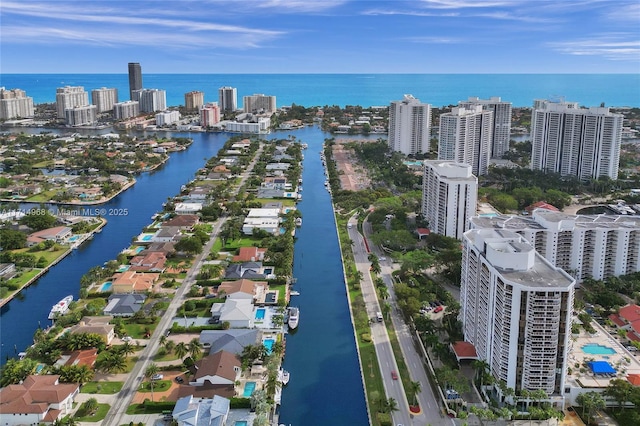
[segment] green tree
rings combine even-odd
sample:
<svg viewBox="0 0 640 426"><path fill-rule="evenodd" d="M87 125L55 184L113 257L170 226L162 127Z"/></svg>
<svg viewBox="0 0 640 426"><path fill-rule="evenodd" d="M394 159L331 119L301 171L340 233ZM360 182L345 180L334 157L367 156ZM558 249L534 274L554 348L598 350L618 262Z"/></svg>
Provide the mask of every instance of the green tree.
<svg viewBox="0 0 640 426"><path fill-rule="evenodd" d="M154 400L154 396L153 391L154 385L154 381L153 377L157 374L158 374L159 368L155 363L150 363L145 370L145 377L149 379L150 383L151 393L151 397L152 403Z"/></svg>
<svg viewBox="0 0 640 426"><path fill-rule="evenodd" d="M198 339L199 338L194 338L189 342L188 347L188 349L191 356L194 360L196 360L200 358L202 354L202 348Z"/></svg>
<svg viewBox="0 0 640 426"><path fill-rule="evenodd" d="M46 209L43 208L31 209L25 216L20 219L20 223L36 231L47 229L53 227L57 220L55 216L51 215Z"/></svg>
<svg viewBox="0 0 640 426"><path fill-rule="evenodd" d="M634 390L634 386L626 380L620 379L614 379L609 382L609 385L605 391L604 394L613 398L618 402L621 413L625 403L630 401Z"/></svg>
<svg viewBox="0 0 640 426"><path fill-rule="evenodd" d="M175 349L175 353L179 359L183 359L188 352L189 354L189 349L185 343L183 342L179 342L178 344L177 342Z"/></svg>

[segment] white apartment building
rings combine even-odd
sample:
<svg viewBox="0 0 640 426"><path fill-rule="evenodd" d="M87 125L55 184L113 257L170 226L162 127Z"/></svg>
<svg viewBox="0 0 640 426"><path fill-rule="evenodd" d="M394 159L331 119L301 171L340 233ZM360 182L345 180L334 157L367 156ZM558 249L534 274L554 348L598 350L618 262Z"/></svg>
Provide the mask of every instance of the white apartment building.
<svg viewBox="0 0 640 426"><path fill-rule="evenodd" d="M486 175L488 171L492 137L493 139L493 111L483 109L482 105L473 105L468 108L460 107L454 107L451 112L440 115L439 132L438 159L454 161L471 165L473 174L477 176Z"/></svg>
<svg viewBox="0 0 640 426"><path fill-rule="evenodd" d="M112 111L114 106L118 101L118 93L116 88L106 88L104 87L99 89L95 89L91 90L92 104L96 105L98 114L103 112Z"/></svg>
<svg viewBox="0 0 640 426"><path fill-rule="evenodd" d="M220 122L220 109L217 103L208 103L200 108L200 125L204 128L210 127L215 125Z"/></svg>
<svg viewBox="0 0 640 426"><path fill-rule="evenodd" d="M586 278L593 278L599 280L640 271L640 218L631 216L593 215L571 215L537 208L529 217L509 215L493 217L475 217L471 219L471 229L506 229L521 235L534 246L537 252L555 266L563 269L580 281Z"/></svg>
<svg viewBox="0 0 640 426"><path fill-rule="evenodd" d="M89 105L89 101L88 94L82 86L67 86L62 88L57 88L56 93L56 111L58 119L62 120L65 119L65 109L74 108Z"/></svg>
<svg viewBox="0 0 640 426"><path fill-rule="evenodd" d="M84 105L65 109L65 124L72 127L88 125L95 125L97 121L97 107L94 105Z"/></svg>
<svg viewBox="0 0 640 426"><path fill-rule="evenodd" d="M423 188L422 199L422 215L428 221L431 232L455 238L461 240L464 234L469 228L468 219L476 215L477 207L477 191L478 185L477 178L472 174L471 165L458 163L451 161L429 160L424 162Z"/></svg>
<svg viewBox="0 0 640 426"><path fill-rule="evenodd" d="M465 340L474 345L479 359L487 361L492 376L517 392L524 390L544 390L547 394L558 397L562 395L566 378L568 349L571 327L575 280L564 271L552 265L535 251L534 247L518 234L506 230L490 229L471 229L464 234L463 243L461 294L461 316Z"/></svg>
<svg viewBox="0 0 640 426"><path fill-rule="evenodd" d="M488 99L481 99L477 97L469 97L467 101L460 101L459 106L465 108L469 108L476 105L481 105L484 110L492 111L494 120L493 131L493 135L491 143L490 158L501 158L509 149L511 132L512 104L509 102L502 101L500 97L491 97Z"/></svg>
<svg viewBox="0 0 640 426"><path fill-rule="evenodd" d="M15 89L7 90L3 87L0 87L0 120L8 120L18 118L30 118L35 115L34 110L33 97L27 97L25 91L20 89Z"/></svg>
<svg viewBox="0 0 640 426"><path fill-rule="evenodd" d="M233 87L226 86L219 88L218 92L219 98L219 105L220 109L224 112L237 110L237 89Z"/></svg>
<svg viewBox="0 0 640 426"><path fill-rule="evenodd" d="M388 140L389 146L392 151L400 152L406 155L412 155L429 152L431 121L431 105L422 103L411 95L405 94L403 100L391 102L389 113L389 123Z"/></svg>
<svg viewBox="0 0 640 426"><path fill-rule="evenodd" d="M180 119L180 113L176 109L172 111L166 111L158 113L155 116L157 126L168 126L179 121Z"/></svg>
<svg viewBox="0 0 640 426"><path fill-rule="evenodd" d="M138 116L140 114L139 103L138 101L132 101L128 101L120 102L114 104L113 114L115 119L125 119Z"/></svg>
<svg viewBox="0 0 640 426"><path fill-rule="evenodd" d="M243 111L246 113L272 113L276 111L276 97L262 94L256 94L252 95L243 97Z"/></svg>
<svg viewBox="0 0 640 426"><path fill-rule="evenodd" d="M139 102L140 112L145 113L163 111L166 109L166 91L159 89L141 89L133 91L133 100Z"/></svg>
<svg viewBox="0 0 640 426"><path fill-rule="evenodd" d="M225 130L229 132L238 133L243 133L262 134L269 133L269 129L271 124L269 117L258 117L256 122L246 122L226 121L224 122Z"/></svg>
<svg viewBox="0 0 640 426"><path fill-rule="evenodd" d="M204 104L204 93L201 91L192 91L185 94L185 107L187 111L198 111Z"/></svg>
<svg viewBox="0 0 640 426"><path fill-rule="evenodd" d="M623 120L623 115L611 113L607 107L578 108L577 103L555 102L536 100L532 114L532 128L531 132L532 148L531 169L557 173L563 176L575 176L582 180L596 179L601 177L618 178L618 173Z"/></svg>

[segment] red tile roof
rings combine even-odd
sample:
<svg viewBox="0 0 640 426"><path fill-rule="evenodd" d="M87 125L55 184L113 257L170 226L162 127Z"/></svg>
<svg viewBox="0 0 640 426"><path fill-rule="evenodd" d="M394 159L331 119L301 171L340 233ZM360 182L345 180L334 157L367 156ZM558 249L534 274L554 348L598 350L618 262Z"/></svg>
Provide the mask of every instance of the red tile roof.
<svg viewBox="0 0 640 426"><path fill-rule="evenodd" d="M54 375L36 376L32 375L27 377L22 384L17 384L9 385L4 388L0 389L0 414L44 414L48 411L51 404L56 404L60 403L73 394L77 392L79 388L79 384L58 384L59 375Z"/></svg>
<svg viewBox="0 0 640 426"><path fill-rule="evenodd" d="M640 306L634 304L632 305L628 305L621 308L618 313L619 317L626 321L634 329L636 333L640 334Z"/></svg>
<svg viewBox="0 0 640 426"><path fill-rule="evenodd" d="M626 323L616 314L610 314L608 318L615 324L619 327L623 327Z"/></svg>
<svg viewBox="0 0 640 426"><path fill-rule="evenodd" d="M458 341L451 345L454 352L458 360L463 359L477 359L478 357L476 350L473 344L463 341Z"/></svg>
<svg viewBox="0 0 640 426"><path fill-rule="evenodd" d="M525 210L531 213L534 209L540 208L552 211L559 211L559 209L554 206L543 201L539 201L525 208Z"/></svg>

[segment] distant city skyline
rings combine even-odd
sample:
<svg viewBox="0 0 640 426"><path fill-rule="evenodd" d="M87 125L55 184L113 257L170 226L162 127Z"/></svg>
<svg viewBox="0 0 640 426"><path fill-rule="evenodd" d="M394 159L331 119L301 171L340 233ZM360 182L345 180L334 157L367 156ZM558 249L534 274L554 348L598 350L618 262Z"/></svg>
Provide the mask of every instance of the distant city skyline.
<svg viewBox="0 0 640 426"><path fill-rule="evenodd" d="M163 2L141 0L123 1L97 1L61 0L56 2L3 0L0 10L0 45L2 57L1 73L127 73L127 62L140 62L145 74L174 73L256 74L277 73L640 73L640 4L635 0L612 2L608 0L555 1L545 0L424 0L420 1L296 0L228 1L214 0Z"/></svg>

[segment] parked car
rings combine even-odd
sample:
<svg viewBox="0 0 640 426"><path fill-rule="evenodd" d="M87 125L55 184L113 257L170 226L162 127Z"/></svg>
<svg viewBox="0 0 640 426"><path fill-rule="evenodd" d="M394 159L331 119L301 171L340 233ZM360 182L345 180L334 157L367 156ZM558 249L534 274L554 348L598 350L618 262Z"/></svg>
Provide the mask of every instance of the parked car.
<svg viewBox="0 0 640 426"><path fill-rule="evenodd" d="M437 306L433 311L434 313L438 313L444 310L444 307L442 306Z"/></svg>
<svg viewBox="0 0 640 426"><path fill-rule="evenodd" d="M151 378L151 380L161 380L163 379L163 375L161 374L154 374Z"/></svg>
<svg viewBox="0 0 640 426"><path fill-rule="evenodd" d="M128 336L123 336L121 340L125 342L127 342L132 341L132 337Z"/></svg>
<svg viewBox="0 0 640 426"><path fill-rule="evenodd" d="M184 380L182 377L178 376L176 378L175 376L175 381L180 384L181 384L185 381Z"/></svg>

